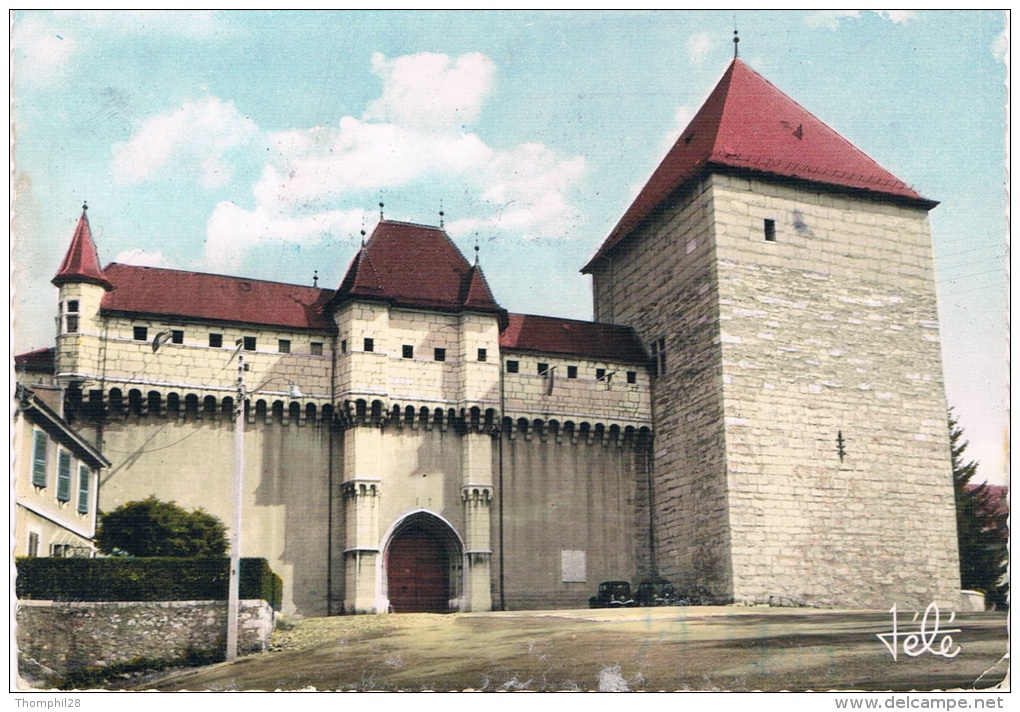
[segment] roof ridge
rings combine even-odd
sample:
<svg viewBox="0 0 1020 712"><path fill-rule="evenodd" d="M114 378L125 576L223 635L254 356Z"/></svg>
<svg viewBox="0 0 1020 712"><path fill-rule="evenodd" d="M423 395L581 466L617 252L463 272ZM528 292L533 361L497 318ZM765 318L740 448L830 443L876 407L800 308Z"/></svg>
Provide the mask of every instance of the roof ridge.
<svg viewBox="0 0 1020 712"><path fill-rule="evenodd" d="M113 267L144 270L155 270L163 272L171 272L181 274L199 275L233 280L294 287L328 292L333 290L326 288L315 286L304 285L292 282L287 282L250 277L195 270L190 270L142 265L135 265L128 263L111 262L103 269L109 269Z"/></svg>

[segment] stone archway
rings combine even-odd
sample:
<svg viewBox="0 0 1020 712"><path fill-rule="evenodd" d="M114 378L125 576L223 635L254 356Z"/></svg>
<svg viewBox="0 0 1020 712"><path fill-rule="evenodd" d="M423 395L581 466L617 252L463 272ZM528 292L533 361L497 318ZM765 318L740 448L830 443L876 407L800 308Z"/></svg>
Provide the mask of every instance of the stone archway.
<svg viewBox="0 0 1020 712"><path fill-rule="evenodd" d="M457 609L456 600L461 596L463 549L457 536L447 524L436 516L425 513L415 513L399 524L390 539L386 552L385 563L387 588L390 610L395 613L414 612L447 612Z"/></svg>

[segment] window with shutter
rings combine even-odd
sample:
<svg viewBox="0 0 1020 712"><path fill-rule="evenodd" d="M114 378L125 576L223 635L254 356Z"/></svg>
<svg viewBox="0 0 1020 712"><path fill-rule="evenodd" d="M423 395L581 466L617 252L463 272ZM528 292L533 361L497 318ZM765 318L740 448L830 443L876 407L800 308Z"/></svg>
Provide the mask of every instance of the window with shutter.
<svg viewBox="0 0 1020 712"><path fill-rule="evenodd" d="M89 510L89 498L90 472L89 468L84 465L79 465L78 473L79 479L79 485L77 509L79 513L87 514Z"/></svg>
<svg viewBox="0 0 1020 712"><path fill-rule="evenodd" d="M60 450L58 454L58 470L57 497L58 501L66 502L70 500L71 460L70 454L66 451Z"/></svg>
<svg viewBox="0 0 1020 712"><path fill-rule="evenodd" d="M32 481L34 486L43 487L47 487L47 437L45 433L36 429L34 432Z"/></svg>

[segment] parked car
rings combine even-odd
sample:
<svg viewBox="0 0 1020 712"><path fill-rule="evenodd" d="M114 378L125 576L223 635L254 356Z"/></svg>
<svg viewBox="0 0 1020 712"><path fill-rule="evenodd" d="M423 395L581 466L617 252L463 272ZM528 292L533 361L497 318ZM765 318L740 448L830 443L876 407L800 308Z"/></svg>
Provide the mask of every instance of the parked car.
<svg viewBox="0 0 1020 712"><path fill-rule="evenodd" d="M638 606L664 606L683 605L672 583L665 579L660 578L656 579L646 579L640 583L634 595L634 600Z"/></svg>
<svg viewBox="0 0 1020 712"><path fill-rule="evenodd" d="M628 581L606 581L599 585L598 593L589 599L589 604L590 608L602 608L631 607L635 605L635 601L631 594L630 585Z"/></svg>

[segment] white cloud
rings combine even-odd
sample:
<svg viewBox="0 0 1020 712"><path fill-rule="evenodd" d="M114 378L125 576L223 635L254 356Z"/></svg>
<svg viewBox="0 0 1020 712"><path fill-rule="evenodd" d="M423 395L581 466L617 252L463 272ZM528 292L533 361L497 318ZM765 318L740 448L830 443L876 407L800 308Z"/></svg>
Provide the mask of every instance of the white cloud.
<svg viewBox="0 0 1020 712"><path fill-rule="evenodd" d="M689 58L695 65L701 65L713 46L712 36L706 32L700 32L687 39L687 50Z"/></svg>
<svg viewBox="0 0 1020 712"><path fill-rule="evenodd" d="M505 233L517 237L573 237L584 220L572 202L586 168L583 157L562 155L540 143L527 143L507 148L494 147L463 127L476 120L495 73L489 59L475 53L452 59L444 55L421 54L389 60L376 54L372 68L385 80L380 98L370 102L362 118L344 116L336 125L287 130L262 136L258 145L269 149L266 162L252 189L254 209L244 209L234 202L220 202L206 225L205 265L219 271L236 270L249 250L267 242L310 244L336 234L354 235L376 218L359 209L339 209L345 201L363 201L365 194L443 184L456 193L470 196L477 208L474 214L447 224L449 233L459 235L485 230ZM201 150L191 155L224 164L227 144L216 137L234 136L239 125L248 141L254 129L239 121L235 109L220 106L186 107L173 114L154 119L150 128L136 135L137 151L121 148L123 168L129 169L129 155L134 155L133 175L148 175L171 162L184 144L190 144L196 126L203 125ZM203 124L196 119L209 113L220 119Z"/></svg>
<svg viewBox="0 0 1020 712"><path fill-rule="evenodd" d="M424 53L400 57L390 60L380 53L375 53L371 60L373 71L384 81L383 95L369 104L363 118L395 122L405 126L468 126L476 120L485 96L489 93L495 73L495 68L490 60L476 51L453 59L444 54Z"/></svg>
<svg viewBox="0 0 1020 712"><path fill-rule="evenodd" d="M836 29L843 20L852 19L860 19L863 11L857 10L825 10L810 12L806 19L808 25L814 27L826 27L830 29ZM895 24L904 24L916 17L916 12L911 10L868 10L880 17Z"/></svg>
<svg viewBox="0 0 1020 712"><path fill-rule="evenodd" d="M218 203L207 224L205 249L203 258L204 266L219 271L236 271L241 265L245 253L254 246L274 243L287 244L314 244L331 235L352 234L360 230L365 221L372 218L360 209L346 211L340 210L329 210L306 215L294 215L257 206L255 210L247 210L231 202Z"/></svg>
<svg viewBox="0 0 1020 712"><path fill-rule="evenodd" d="M16 78L25 80L25 86L51 87L67 77L72 66L70 59L76 54L86 52L97 45L93 38L100 37L105 42L115 35L123 37L135 35L200 38L208 37L223 29L217 14L211 11L147 11L143 10L91 11L68 10L64 11L18 11L13 19L12 42Z"/></svg>
<svg viewBox="0 0 1020 712"><path fill-rule="evenodd" d="M136 133L128 141L114 144L111 169L115 179L128 184L150 179L167 168L198 174L206 189L221 186L231 182L232 168L226 159L231 149L255 141L260 132L252 120L242 115L231 102L225 102L216 97L209 97L196 101L187 102L175 111L146 119Z"/></svg>
<svg viewBox="0 0 1020 712"><path fill-rule="evenodd" d="M12 34L13 64L15 80L21 79L23 83L52 84L62 79L77 45L73 37L61 34L40 16L31 15L23 19L16 18Z"/></svg>
<svg viewBox="0 0 1020 712"><path fill-rule="evenodd" d="M994 40L990 48L997 62L1004 64L1008 55L1009 49L1009 37L1005 28Z"/></svg>
<svg viewBox="0 0 1020 712"><path fill-rule="evenodd" d="M136 248L118 253L112 261L122 264L127 264L139 266L160 267L168 267L169 263L161 250L152 251Z"/></svg>

